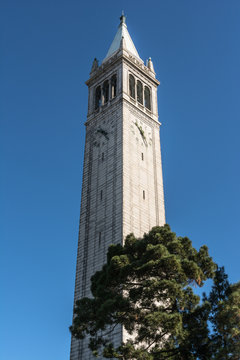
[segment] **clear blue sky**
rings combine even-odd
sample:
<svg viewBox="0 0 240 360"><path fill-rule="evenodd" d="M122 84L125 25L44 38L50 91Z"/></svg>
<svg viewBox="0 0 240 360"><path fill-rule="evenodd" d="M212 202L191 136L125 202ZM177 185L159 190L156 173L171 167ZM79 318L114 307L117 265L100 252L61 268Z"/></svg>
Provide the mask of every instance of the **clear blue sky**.
<svg viewBox="0 0 240 360"><path fill-rule="evenodd" d="M232 282L239 281L240 237L239 233L240 181L240 20L240 0L195 0L109 1L52 0L30 1L4 0L0 10L1 35L1 145L1 215L1 335L0 358L6 360L65 360L69 359L70 336L67 326L71 325L84 147L84 124L87 108L87 88L84 83L88 78L93 58L103 59L117 30L121 10L125 10L129 32L142 59L151 56L160 82L159 93L159 113L162 124L161 136L167 221L178 235L188 235L196 248L206 243L216 263L225 266Z"/></svg>

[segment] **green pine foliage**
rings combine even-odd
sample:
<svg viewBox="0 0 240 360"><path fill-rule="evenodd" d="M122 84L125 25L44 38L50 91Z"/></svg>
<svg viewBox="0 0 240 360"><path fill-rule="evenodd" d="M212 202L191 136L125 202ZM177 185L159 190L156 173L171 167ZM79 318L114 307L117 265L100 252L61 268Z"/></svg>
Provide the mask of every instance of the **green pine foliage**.
<svg viewBox="0 0 240 360"><path fill-rule="evenodd" d="M240 360L240 282L230 285L228 281L228 277L225 272L223 267L217 269L214 280L214 284L208 298L205 295L205 301L208 301L210 305L210 311L209 318L213 327L213 332L211 335L211 349L212 359L217 360L229 360L227 359L236 360Z"/></svg>
<svg viewBox="0 0 240 360"><path fill-rule="evenodd" d="M107 263L91 279L92 298L83 298L76 303L74 320L70 329L73 336L82 340L86 335L90 336L89 346L95 356L102 356L106 358L140 360L179 360L240 359L236 357L226 357L219 349L226 341L229 345L228 353L232 354L239 345L239 317L240 302L239 297L240 285L231 286L227 283L216 281L209 298L205 296L202 303L200 297L193 292L196 287L202 287L206 279L221 277L215 264L209 255L207 247L203 245L198 252L187 237L178 237L173 233L168 224L161 227L155 227L141 239L135 238L133 234L128 235L123 246L119 244L110 246L107 255ZM111 331L118 326L123 326L131 337L115 349L110 340ZM209 333L209 321L213 322L214 334ZM234 315L234 319L229 324L229 318ZM224 323L224 329L219 325ZM228 333L226 338L226 328Z"/></svg>

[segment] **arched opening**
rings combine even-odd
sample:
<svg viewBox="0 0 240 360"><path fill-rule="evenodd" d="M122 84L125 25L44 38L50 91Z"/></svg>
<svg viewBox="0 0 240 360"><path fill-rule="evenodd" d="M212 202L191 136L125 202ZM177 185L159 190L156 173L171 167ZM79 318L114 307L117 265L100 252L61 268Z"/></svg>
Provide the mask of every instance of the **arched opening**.
<svg viewBox="0 0 240 360"><path fill-rule="evenodd" d="M95 109L98 109L101 105L101 88L99 85L96 89L95 94Z"/></svg>
<svg viewBox="0 0 240 360"><path fill-rule="evenodd" d="M137 81L137 101L142 104L143 104L143 87L142 83L138 80Z"/></svg>
<svg viewBox="0 0 240 360"><path fill-rule="evenodd" d="M108 80L106 80L103 85L103 104L106 104L108 102L109 98L109 84Z"/></svg>
<svg viewBox="0 0 240 360"><path fill-rule="evenodd" d="M144 92L144 104L147 109L151 110L150 95L150 89L146 86L145 85Z"/></svg>
<svg viewBox="0 0 240 360"><path fill-rule="evenodd" d="M129 76L129 89L130 97L134 98L135 100L135 79L133 75L131 73Z"/></svg>
<svg viewBox="0 0 240 360"><path fill-rule="evenodd" d="M111 97L114 98L116 97L117 91L117 76L115 75L113 75L111 79Z"/></svg>

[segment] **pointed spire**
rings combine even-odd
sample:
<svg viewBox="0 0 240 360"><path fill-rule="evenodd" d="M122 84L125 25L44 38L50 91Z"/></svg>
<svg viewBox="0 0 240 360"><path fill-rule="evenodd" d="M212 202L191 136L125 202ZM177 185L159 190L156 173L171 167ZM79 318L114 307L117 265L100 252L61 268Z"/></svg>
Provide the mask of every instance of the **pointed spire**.
<svg viewBox="0 0 240 360"><path fill-rule="evenodd" d="M95 58L94 58L91 70L90 74L97 70L98 66L99 68L98 60Z"/></svg>
<svg viewBox="0 0 240 360"><path fill-rule="evenodd" d="M154 69L153 64L150 56L147 62L147 66L153 73L154 71Z"/></svg>
<svg viewBox="0 0 240 360"><path fill-rule="evenodd" d="M122 14L120 18L120 23L118 29L118 30L112 43L104 60L104 61L110 57L111 56L118 50L124 46L125 50L127 51L139 59L140 59L139 55L131 38L127 29L126 21L126 17L122 11ZM123 42L122 38L124 38Z"/></svg>
<svg viewBox="0 0 240 360"><path fill-rule="evenodd" d="M124 12L122 9L122 14L120 18L120 22L121 20L120 25L122 24L126 24L126 18L124 14Z"/></svg>

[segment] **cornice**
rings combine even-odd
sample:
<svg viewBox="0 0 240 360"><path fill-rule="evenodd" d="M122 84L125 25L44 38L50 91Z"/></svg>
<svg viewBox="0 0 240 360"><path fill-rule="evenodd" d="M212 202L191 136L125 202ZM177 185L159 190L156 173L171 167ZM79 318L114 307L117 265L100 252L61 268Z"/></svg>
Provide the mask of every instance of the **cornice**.
<svg viewBox="0 0 240 360"><path fill-rule="evenodd" d="M118 63L120 64L121 62L121 57L118 56L118 53L116 53L107 61L102 63L91 75L90 73L90 78L84 83L88 86L89 86L96 81L97 77L98 78L106 72L109 71L110 68L114 66Z"/></svg>
<svg viewBox="0 0 240 360"><path fill-rule="evenodd" d="M106 72L108 72L111 68L111 67L115 66L124 62L132 66L138 71L140 71L142 75L148 78L148 80L155 84L157 87L160 83L155 77L155 73L152 72L148 67L144 65L143 61L140 60L131 55L127 52L125 50L121 50L119 51L118 51L109 58L109 60L103 62L90 76L90 78L84 83L88 86L91 86L92 83L96 82L97 79Z"/></svg>
<svg viewBox="0 0 240 360"><path fill-rule="evenodd" d="M139 61L134 57L130 55L127 56L123 54L122 58L127 64L131 65L138 71L156 85L158 86L160 83L156 78L151 75L150 71L144 64Z"/></svg>

